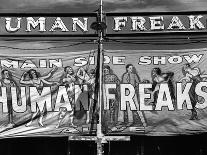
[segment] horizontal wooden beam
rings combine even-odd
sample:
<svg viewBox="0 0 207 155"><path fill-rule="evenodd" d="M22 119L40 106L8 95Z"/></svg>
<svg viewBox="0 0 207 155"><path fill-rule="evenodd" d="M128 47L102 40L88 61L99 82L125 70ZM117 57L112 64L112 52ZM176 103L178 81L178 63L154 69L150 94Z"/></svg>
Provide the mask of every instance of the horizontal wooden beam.
<svg viewBox="0 0 207 155"><path fill-rule="evenodd" d="M69 140L74 141L96 141L97 139L97 137L95 136L81 136L75 135L77 136L69 136L68 140L71 141Z"/></svg>
<svg viewBox="0 0 207 155"><path fill-rule="evenodd" d="M100 141L100 138L98 138L95 136L80 136L76 135L78 136L69 136L68 140L71 141L97 141L99 139ZM130 141L130 136L105 136L101 137L102 140L107 141Z"/></svg>

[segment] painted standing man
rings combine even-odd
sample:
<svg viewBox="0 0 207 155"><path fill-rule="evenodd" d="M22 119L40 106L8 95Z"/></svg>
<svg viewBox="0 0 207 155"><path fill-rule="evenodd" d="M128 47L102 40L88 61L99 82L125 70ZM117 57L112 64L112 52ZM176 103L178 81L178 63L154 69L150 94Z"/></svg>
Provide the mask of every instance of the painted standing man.
<svg viewBox="0 0 207 155"><path fill-rule="evenodd" d="M5 69L1 71L1 75L2 79L0 81L0 87L6 87L7 95L7 99L8 115L8 121L9 121L7 126L9 127L13 127L14 126L13 117L13 111L12 102L11 87L15 87L17 86L13 78L12 79L12 74L9 70Z"/></svg>
<svg viewBox="0 0 207 155"><path fill-rule="evenodd" d="M109 94L113 94L115 95L115 99L111 100L113 99L109 100L108 106L109 104L109 110L106 110L105 113L106 118L109 118L109 123L112 124L116 124L118 120L118 116L119 102L119 95L118 93L120 81L116 75L115 75L110 67L111 66L106 65L103 67L104 75L104 84L116 84L116 89L112 88L109 89ZM107 100L106 97L105 100Z"/></svg>
<svg viewBox="0 0 207 155"><path fill-rule="evenodd" d="M123 74L122 79L122 83L127 84L131 84L135 89L135 93L134 100L137 110L139 106L138 100L137 91L138 84L140 83L140 79L138 75L135 70L134 66L131 64L127 64L126 67L126 72ZM146 123L145 118L142 111L136 110L138 111L131 111L129 107L127 107L128 121L130 123L135 123L136 118L134 117L138 114L143 126L146 127ZM124 114L126 115L126 111Z"/></svg>

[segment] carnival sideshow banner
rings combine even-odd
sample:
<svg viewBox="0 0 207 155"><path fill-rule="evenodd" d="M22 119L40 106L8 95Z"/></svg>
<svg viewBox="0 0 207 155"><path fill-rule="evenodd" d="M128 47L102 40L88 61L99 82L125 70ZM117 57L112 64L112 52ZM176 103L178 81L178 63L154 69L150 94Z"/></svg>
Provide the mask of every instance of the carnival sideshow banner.
<svg viewBox="0 0 207 155"><path fill-rule="evenodd" d="M121 134L160 135L169 135L194 134L202 132L206 132L207 126L207 54L206 56L207 49L185 49L181 50L104 50L103 80L103 102L102 121L103 131L106 135ZM0 56L1 65L0 94L0 138L23 136L54 136L76 134L91 134L95 133L99 110L99 105L97 102L97 81L96 76L98 72L97 67L97 63L96 50L92 51L69 52L63 53L8 55L4 54Z"/></svg>

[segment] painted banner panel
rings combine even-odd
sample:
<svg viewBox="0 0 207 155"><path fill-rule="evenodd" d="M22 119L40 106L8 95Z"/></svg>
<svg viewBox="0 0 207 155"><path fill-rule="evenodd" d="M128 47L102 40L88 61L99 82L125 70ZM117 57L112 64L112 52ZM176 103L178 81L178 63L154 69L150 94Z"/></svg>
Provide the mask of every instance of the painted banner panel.
<svg viewBox="0 0 207 155"><path fill-rule="evenodd" d="M206 132L207 125L207 75L206 71L207 63L207 49L184 49L180 50L104 50L103 80L102 123L103 133L107 135L147 135L152 136L198 134L196 133ZM92 51L84 51L57 53L15 54L4 53L0 54L1 73L0 82L0 138L29 136L52 136L85 135L95 134L98 117L99 107L97 103L96 81L97 69L97 61L96 50Z"/></svg>
<svg viewBox="0 0 207 155"><path fill-rule="evenodd" d="M64 136L70 134L86 134L91 133L90 128L89 103L91 102L90 97L93 93L89 93L93 89L95 69L95 51L82 51L78 52L56 53L46 53L44 54L32 52L35 54L8 54L0 54L1 69L0 90L0 138L10 137L27 136ZM86 75L86 70L87 70L91 73ZM97 127L94 124L94 129Z"/></svg>
<svg viewBox="0 0 207 155"><path fill-rule="evenodd" d="M109 134L133 134L154 135L158 136L167 135L194 134L202 132L206 132L207 126L206 127L207 121L206 115L207 111L207 72L206 74L207 60L206 49L187 49L183 50L109 50L105 51L105 61L104 72L104 81L105 85L104 90L105 95L104 96L105 120L103 121L105 125L105 131Z"/></svg>

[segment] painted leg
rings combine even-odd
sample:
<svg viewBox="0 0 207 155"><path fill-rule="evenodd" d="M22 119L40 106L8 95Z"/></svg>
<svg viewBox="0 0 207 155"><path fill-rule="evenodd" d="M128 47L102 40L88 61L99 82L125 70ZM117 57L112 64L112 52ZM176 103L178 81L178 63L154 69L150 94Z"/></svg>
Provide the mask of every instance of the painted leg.
<svg viewBox="0 0 207 155"><path fill-rule="evenodd" d="M30 126L32 123L34 118L38 115L39 111L38 111L34 113L33 112L31 120L24 126L28 126L26 127Z"/></svg>
<svg viewBox="0 0 207 155"><path fill-rule="evenodd" d="M38 121L39 126L43 127L44 126L43 121L43 115L42 113Z"/></svg>
<svg viewBox="0 0 207 155"><path fill-rule="evenodd" d="M90 121L90 112L88 110L86 113L86 123L87 125Z"/></svg>
<svg viewBox="0 0 207 155"><path fill-rule="evenodd" d="M137 111L138 114L144 127L146 127L147 126L144 115L143 115L142 111Z"/></svg>
<svg viewBox="0 0 207 155"><path fill-rule="evenodd" d="M58 125L57 123L56 128L59 128L62 121L62 119L59 119L58 121Z"/></svg>
<svg viewBox="0 0 207 155"><path fill-rule="evenodd" d="M74 117L72 116L71 115L69 119L70 123L70 126L74 127L78 127L73 124Z"/></svg>

